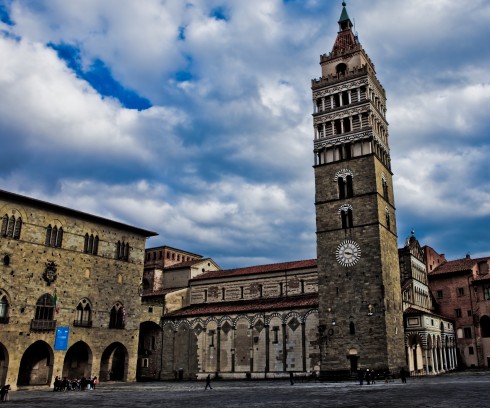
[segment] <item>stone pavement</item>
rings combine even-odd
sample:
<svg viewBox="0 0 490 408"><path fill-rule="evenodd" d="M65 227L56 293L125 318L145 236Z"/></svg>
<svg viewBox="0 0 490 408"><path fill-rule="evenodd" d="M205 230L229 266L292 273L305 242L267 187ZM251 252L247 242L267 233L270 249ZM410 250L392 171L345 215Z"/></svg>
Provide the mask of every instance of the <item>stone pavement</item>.
<svg viewBox="0 0 490 408"><path fill-rule="evenodd" d="M296 382L292 387L288 380L266 381L212 381L213 390L204 390L205 382L114 383L106 383L91 391L53 392L47 389L21 390L10 393L10 401L3 403L3 407L14 406L49 408L56 407L155 407L212 408L285 407L363 407L390 408L423 407L479 408L490 407L490 371L453 373L434 377L409 378L406 384L401 384L400 379L389 383L379 382L373 385L365 385L349 382L342 383Z"/></svg>

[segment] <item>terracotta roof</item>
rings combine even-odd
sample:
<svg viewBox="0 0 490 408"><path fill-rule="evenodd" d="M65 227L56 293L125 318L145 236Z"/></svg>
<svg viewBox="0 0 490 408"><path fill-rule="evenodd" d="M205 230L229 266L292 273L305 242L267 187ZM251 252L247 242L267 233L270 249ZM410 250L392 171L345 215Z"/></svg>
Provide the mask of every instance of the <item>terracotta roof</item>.
<svg viewBox="0 0 490 408"><path fill-rule="evenodd" d="M474 276L473 282L486 282L490 281L490 273L489 273L482 275L477 275L475 278Z"/></svg>
<svg viewBox="0 0 490 408"><path fill-rule="evenodd" d="M304 269L305 268L312 268L317 266L317 259L311 259L309 260L305 260L263 265L254 266L234 269L215 271L204 273L190 280L193 281L209 279L225 277L240 276L258 274L281 271Z"/></svg>
<svg viewBox="0 0 490 408"><path fill-rule="evenodd" d="M468 258L458 259L460 260L449 261L439 266L432 271L428 272L429 276L439 275L444 274L462 272L467 271L471 271L472 269L477 263L490 260L490 257L483 258L478 258L474 259Z"/></svg>
<svg viewBox="0 0 490 408"><path fill-rule="evenodd" d="M177 311L168 314L163 317L167 318L208 315L219 314L239 313L250 312L281 310L296 308L314 308L318 307L318 293L294 296L277 298L269 298L253 299L242 301L209 303L195 304Z"/></svg>

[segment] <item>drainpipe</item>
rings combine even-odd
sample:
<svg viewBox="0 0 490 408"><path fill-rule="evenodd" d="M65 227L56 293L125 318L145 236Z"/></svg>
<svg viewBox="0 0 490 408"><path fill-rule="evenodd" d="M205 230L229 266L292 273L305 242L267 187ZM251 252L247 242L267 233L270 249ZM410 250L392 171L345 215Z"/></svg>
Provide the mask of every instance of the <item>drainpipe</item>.
<svg viewBox="0 0 490 408"><path fill-rule="evenodd" d="M473 275L469 275L467 278L468 289L470 296L470 305L471 311L472 317L471 315L472 321L472 325L474 329L474 342L477 361L477 362L476 366L479 367L479 353L478 349L477 340L476 328L474 318L474 312L473 308L472 291L470 285L470 279Z"/></svg>

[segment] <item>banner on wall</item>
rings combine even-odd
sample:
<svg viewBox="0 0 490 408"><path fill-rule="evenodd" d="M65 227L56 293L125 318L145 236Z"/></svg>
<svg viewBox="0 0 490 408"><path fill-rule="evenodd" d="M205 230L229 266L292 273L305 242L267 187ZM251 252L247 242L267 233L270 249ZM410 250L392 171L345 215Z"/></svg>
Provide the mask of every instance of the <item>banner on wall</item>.
<svg viewBox="0 0 490 408"><path fill-rule="evenodd" d="M56 334L55 339L54 350L59 350L66 351L68 347L69 329L69 327L65 326L61 326L56 328Z"/></svg>

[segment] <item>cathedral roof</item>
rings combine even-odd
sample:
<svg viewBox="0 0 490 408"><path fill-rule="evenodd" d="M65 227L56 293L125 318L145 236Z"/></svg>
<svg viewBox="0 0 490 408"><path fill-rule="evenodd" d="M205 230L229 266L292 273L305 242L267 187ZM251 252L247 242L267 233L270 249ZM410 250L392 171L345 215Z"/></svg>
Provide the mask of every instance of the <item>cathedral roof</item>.
<svg viewBox="0 0 490 408"><path fill-rule="evenodd" d="M304 260L271 264L262 265L240 268L225 270L206 272L192 279L192 281L226 277L250 275L274 272L303 269L308 268L316 268L317 264L317 259L311 259L309 260Z"/></svg>
<svg viewBox="0 0 490 408"><path fill-rule="evenodd" d="M310 293L312 294L290 296L286 297L262 298L239 301L235 301L208 303L195 304L190 306L168 314L164 317L175 317L198 316L218 314L243 313L250 312L257 312L261 311L266 312L276 310L285 310L293 308L318 308L318 293Z"/></svg>

